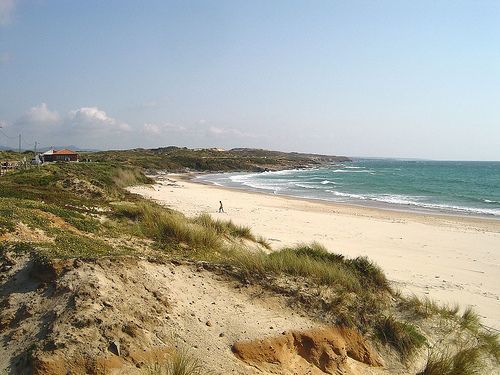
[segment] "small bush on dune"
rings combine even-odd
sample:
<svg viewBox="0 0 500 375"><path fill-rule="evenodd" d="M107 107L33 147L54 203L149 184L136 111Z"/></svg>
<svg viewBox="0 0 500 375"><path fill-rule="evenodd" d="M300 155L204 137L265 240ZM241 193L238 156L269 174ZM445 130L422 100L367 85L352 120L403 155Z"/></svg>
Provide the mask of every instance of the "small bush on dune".
<svg viewBox="0 0 500 375"><path fill-rule="evenodd" d="M267 240L263 237L258 237L256 241L259 244L265 248L269 250L271 249L271 245L268 240Z"/></svg>
<svg viewBox="0 0 500 375"><path fill-rule="evenodd" d="M190 353L187 349L182 348L175 350L165 363L158 363L156 362L147 366L143 372L145 375L204 375L208 373L203 368L199 360Z"/></svg>
<svg viewBox="0 0 500 375"><path fill-rule="evenodd" d="M280 251L271 253L267 257L267 263L269 268L276 273L284 273L311 278L321 284L332 285L336 284L352 291L357 291L361 290L361 285L357 277L348 269L337 262L329 262L306 255L302 248L298 253L293 249L285 249Z"/></svg>
<svg viewBox="0 0 500 375"><path fill-rule="evenodd" d="M144 175L139 169L129 167L131 168L126 169L122 168L117 169L113 177L113 181L117 186L122 188L125 187L140 183L148 183L152 181Z"/></svg>
<svg viewBox="0 0 500 375"><path fill-rule="evenodd" d="M293 248L287 248L268 254L261 252L253 253L234 249L229 253L225 260L238 266L249 274L264 273L281 274L285 274L307 278L319 284L337 286L348 291L360 292L364 292L363 285L367 283L363 279L370 276L363 275L349 264L342 255L330 253L322 246L316 243L309 245L303 245Z"/></svg>
<svg viewBox="0 0 500 375"><path fill-rule="evenodd" d="M192 221L197 224L201 225L206 228L210 228L216 231L217 233L222 234L226 234L227 232L227 227L223 221L219 220L215 220L207 213L202 213Z"/></svg>
<svg viewBox="0 0 500 375"><path fill-rule="evenodd" d="M401 304L403 308L410 311L416 315L420 317L426 318L436 314L440 315L445 318L450 318L454 317L458 314L459 310L459 306L457 304L453 305L441 304L433 300L428 297L421 298L415 295L407 298L403 298Z"/></svg>
<svg viewBox="0 0 500 375"><path fill-rule="evenodd" d="M485 366L480 359L481 352L479 348L474 347L460 350L453 355L448 352L434 354L436 353L431 353L426 364L424 370L416 375L466 375L481 374L483 371Z"/></svg>
<svg viewBox="0 0 500 375"><path fill-rule="evenodd" d="M320 261L325 262L336 263L344 261L344 256L342 255L329 252L325 247L317 242L314 242L308 245L303 244L293 248L287 249L293 251L299 256L305 256Z"/></svg>
<svg viewBox="0 0 500 375"><path fill-rule="evenodd" d="M235 237L245 238L255 242L257 241L250 228L246 226L237 225L231 221L224 221L217 219L213 219L208 213L203 213L194 219L193 222L214 230L218 233L223 235L227 235Z"/></svg>
<svg viewBox="0 0 500 375"><path fill-rule="evenodd" d="M117 250L107 243L99 239L73 234L62 231L57 234L53 243L41 244L42 252L50 258L72 258L77 257L90 258L94 258L107 255L117 255L123 252L121 250Z"/></svg>
<svg viewBox="0 0 500 375"><path fill-rule="evenodd" d="M118 204L115 204L113 207L112 215L117 218L126 218L135 221L142 217L144 212L143 208L134 204L128 203L122 203Z"/></svg>
<svg viewBox="0 0 500 375"><path fill-rule="evenodd" d="M252 241L256 241L256 239L252 233L250 227L239 225L234 224L232 221L230 221L227 223L230 234L236 237L239 237L248 239Z"/></svg>
<svg viewBox="0 0 500 375"><path fill-rule="evenodd" d="M325 281L332 277L332 282L337 277L340 281L344 280L346 284L357 285L352 290L358 289L361 285L366 288L372 288L382 290L389 290L389 284L382 270L376 265L365 257L360 257L353 259L347 259L342 255L329 252L324 246L314 242L309 245L299 245L298 247L285 249L280 253L288 253L301 259L305 262L312 260L321 268L325 268L326 272L322 273ZM324 282L329 285L331 282Z"/></svg>
<svg viewBox="0 0 500 375"><path fill-rule="evenodd" d="M385 275L379 266L374 263L364 256L349 260L346 263L358 272L362 277L361 279L365 281L364 284L368 285L371 284L377 288L384 289L389 289L389 283Z"/></svg>
<svg viewBox="0 0 500 375"><path fill-rule="evenodd" d="M461 327L464 329L467 329L471 331L476 332L478 331L481 325L480 323L480 319L478 315L473 309L471 306L468 306L462 315L459 322Z"/></svg>
<svg viewBox="0 0 500 375"><path fill-rule="evenodd" d="M213 228L205 227L199 224L192 223L181 214L174 212L170 212L160 207L147 204L139 205L141 210L140 219L140 225L144 233L150 237L161 243L185 243L193 247L201 247L207 249L213 249L221 246L222 242L219 234Z"/></svg>
<svg viewBox="0 0 500 375"><path fill-rule="evenodd" d="M401 322L392 317L383 318L376 326L375 330L378 337L382 342L389 344L399 351L404 359L407 359L427 341L425 337L416 330L415 326L407 323Z"/></svg>
<svg viewBox="0 0 500 375"><path fill-rule="evenodd" d="M479 339L481 344L481 348L487 352L498 362L500 362L500 351L499 334L492 331L487 331L485 330L479 333Z"/></svg>
<svg viewBox="0 0 500 375"><path fill-rule="evenodd" d="M176 351L173 355L171 361L167 365L167 375L198 375L205 374L201 365L199 361L195 358L186 350L181 349Z"/></svg>

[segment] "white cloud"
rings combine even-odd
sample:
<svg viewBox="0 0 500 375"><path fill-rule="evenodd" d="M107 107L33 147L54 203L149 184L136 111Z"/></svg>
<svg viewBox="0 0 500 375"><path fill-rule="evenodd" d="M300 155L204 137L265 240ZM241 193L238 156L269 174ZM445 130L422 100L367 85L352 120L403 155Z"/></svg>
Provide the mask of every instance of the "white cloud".
<svg viewBox="0 0 500 375"><path fill-rule="evenodd" d="M15 0L0 0L0 26L5 26L9 24L10 24L14 10L15 10L16 2Z"/></svg>
<svg viewBox="0 0 500 375"><path fill-rule="evenodd" d="M13 131L17 134L21 134L31 142L38 140L40 145L50 145L57 144L61 145L74 144L81 146L94 148L105 147L114 144L122 144L124 139L130 139L131 131L131 127L126 123L110 116L103 110L97 107L83 107L70 111L65 114L61 115L56 111L50 109L46 103L42 103L31 108L19 118L10 127L9 133Z"/></svg>
<svg viewBox="0 0 500 375"><path fill-rule="evenodd" d="M52 125L57 124L60 120L60 116L57 111L53 111L49 109L46 103L40 103L42 104L33 107L28 110L18 121L18 123L25 124L31 124L38 125L36 124L45 125Z"/></svg>
<svg viewBox="0 0 500 375"><path fill-rule="evenodd" d="M157 135L161 133L161 131L159 125L147 123L143 125L143 128L145 132L150 134Z"/></svg>
<svg viewBox="0 0 500 375"><path fill-rule="evenodd" d="M102 110L96 107L83 107L76 110L70 111L69 115L69 119L73 124L73 126L77 125L78 126L90 128L104 128L112 130L116 130L129 131L131 126L123 122L117 120L109 116Z"/></svg>
<svg viewBox="0 0 500 375"><path fill-rule="evenodd" d="M231 136L247 138L252 138L256 137L256 135L243 132L237 129L231 128L225 128L213 126L208 127L208 133L211 135L218 137L227 136Z"/></svg>
<svg viewBox="0 0 500 375"><path fill-rule="evenodd" d="M143 126L143 128L144 132L150 134L155 135L159 135L165 132L184 132L188 130L183 126L169 123L160 124L146 123Z"/></svg>
<svg viewBox="0 0 500 375"><path fill-rule="evenodd" d="M53 110L44 102L31 108L9 126L8 133L21 134L30 142L38 141L40 145L63 145L74 144L79 146L92 148L129 147L133 145L161 145L178 143L196 145L204 145L208 142L225 143L229 144L242 142L260 137L256 135L247 133L243 130L231 127L215 126L206 121L201 120L187 126L169 122L148 122L132 126L125 122L111 116L104 110L96 106L89 106L77 108L64 113Z"/></svg>

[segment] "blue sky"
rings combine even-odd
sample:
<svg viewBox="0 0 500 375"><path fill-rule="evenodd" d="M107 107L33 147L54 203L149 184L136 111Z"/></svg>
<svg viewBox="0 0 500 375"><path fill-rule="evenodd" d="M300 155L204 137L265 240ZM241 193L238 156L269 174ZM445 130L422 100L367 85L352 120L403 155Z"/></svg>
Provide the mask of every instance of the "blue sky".
<svg viewBox="0 0 500 375"><path fill-rule="evenodd" d="M22 133L26 148L35 141L44 146L73 144L91 148L155 147L169 145L196 147L252 147L361 156L415 157L441 159L482 160L500 160L500 1L109 1L0 0L0 118L3 128L0 134L0 145L17 146L17 134Z"/></svg>

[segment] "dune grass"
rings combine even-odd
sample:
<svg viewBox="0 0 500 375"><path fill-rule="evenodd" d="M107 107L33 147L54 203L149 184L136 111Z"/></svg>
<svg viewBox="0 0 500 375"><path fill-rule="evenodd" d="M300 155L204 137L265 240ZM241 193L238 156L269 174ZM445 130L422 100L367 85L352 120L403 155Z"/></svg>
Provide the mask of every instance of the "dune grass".
<svg viewBox="0 0 500 375"><path fill-rule="evenodd" d="M453 318L457 316L459 311L459 304L454 304L452 305L439 303L433 300L428 297L421 298L415 295L408 297L401 297L400 301L401 307L407 311L413 313L417 317L422 318L426 318L430 317L434 315L439 315L444 318Z"/></svg>
<svg viewBox="0 0 500 375"><path fill-rule="evenodd" d="M402 358L406 360L412 357L417 350L423 346L427 341L425 337L420 333L419 333L414 325L399 321L392 316L382 318L375 327L375 331L378 338L381 342L386 343L392 346L401 354Z"/></svg>
<svg viewBox="0 0 500 375"><path fill-rule="evenodd" d="M440 353L431 353L423 370L416 375L479 375L483 373L486 367L484 363L481 360L481 350L477 347L461 349L452 355L448 350Z"/></svg>
<svg viewBox="0 0 500 375"><path fill-rule="evenodd" d="M336 286L346 290L360 292L365 288L377 290L388 290L388 284L382 271L375 265L363 258L347 259L340 255L328 252L323 246L317 243L286 248L271 253L242 251L234 248L229 251L225 261L240 268L246 275L281 274L304 277L318 284ZM362 273L368 267L370 271Z"/></svg>
<svg viewBox="0 0 500 375"><path fill-rule="evenodd" d="M460 308L458 304L450 305L446 304L442 304L428 298L420 298L416 296L406 298L401 297L400 305L403 311L412 313L414 316L425 319L434 316L438 316L448 322L453 322L453 330L448 334L455 337L461 345L470 346L466 349L463 349L462 354L472 360L477 353L491 356L498 365L500 362L500 349L499 334L491 329L482 325L481 319L475 310L469 305L460 315ZM471 372L474 367L468 367L463 365L458 357L454 358L460 354L453 355L446 352L438 354L430 355L428 369L421 374L437 374L444 370L443 374L460 374L460 371L467 371L463 374L481 373L479 372ZM471 342L475 343L471 350Z"/></svg>
<svg viewBox="0 0 500 375"><path fill-rule="evenodd" d="M475 312L471 306L468 306L461 316L459 320L459 323L462 328L462 329L466 329L470 331L476 332L480 329L481 325L480 319L479 315Z"/></svg>
<svg viewBox="0 0 500 375"><path fill-rule="evenodd" d="M484 351L490 354L495 360L497 364L500 364L500 343L499 339L500 337L499 333L491 330L484 329L478 333L478 337L481 347Z"/></svg>
<svg viewBox="0 0 500 375"><path fill-rule="evenodd" d="M417 318L427 318L435 315L451 320L474 339L480 352L489 353L498 360L499 356L498 334L483 329L476 313L470 308L460 315L458 306L441 305L429 299L404 298L392 292L387 279L381 269L366 257L348 258L328 251L317 243L286 248L268 254L263 251L245 249L240 238L271 248L266 240L253 234L249 227L237 225L230 221L215 220L206 213L191 219L177 212L129 194L122 187L149 180L137 169L108 164L89 163L80 165L54 165L10 174L0 180L0 234L14 231L19 221L31 228L42 229L52 238L48 243L0 246L0 252L15 251L39 252L49 258L94 257L125 254L129 250L113 245L113 241L103 241L103 237L113 235L130 238L134 236L153 240L156 244L155 249L175 258L179 256L230 266L234 273L257 282L268 278L278 280L282 277L288 278L287 282L306 285L310 284L330 291L334 299L321 302L319 308L328 309L338 322L355 325L365 332L375 329L378 338L398 350L405 359L425 343L425 339L413 325L391 318L381 318L382 309L386 307L382 299L390 293L397 299L399 311ZM433 369L444 366L446 371L468 370L458 357L441 355L430 358L424 374L434 374ZM189 369L182 355L172 363L171 374L190 374L181 369ZM474 351L464 351L465 358L474 359ZM73 226L57 225L56 221Z"/></svg>
<svg viewBox="0 0 500 375"><path fill-rule="evenodd" d="M225 239L236 238L244 238L267 247L270 245L261 238L256 238L248 227L236 225L230 221L214 220L209 214L202 214L193 219L189 219L179 213L148 202L142 202L135 204L121 204L114 207L112 215L134 221L144 235L166 246L177 243L182 243L194 249L198 258L226 263L238 267L245 275L282 274L304 277L318 284L327 285L334 285L346 290L360 292L367 289L374 290L389 290L389 284L384 274L379 267L365 257L350 259L345 258L341 255L328 252L323 246L317 243L286 248L269 254L262 251L249 251L234 244L230 246Z"/></svg>
<svg viewBox="0 0 500 375"><path fill-rule="evenodd" d="M214 249L222 246L222 241L221 237L215 229L191 222L180 213L170 212L163 210L159 207L148 204L140 204L141 211L140 226L142 230L146 235L163 244L167 244L175 242L179 243L183 243L195 248L210 249Z"/></svg>
<svg viewBox="0 0 500 375"><path fill-rule="evenodd" d="M232 221L214 220L207 212L192 219L186 217L180 213L146 201L137 203L123 202L113 205L112 217L123 218L135 222L142 234L153 239L162 245L179 243L187 245L197 250L204 250L205 254L224 248L226 240L241 238L269 247L268 243L262 238L257 238L247 226L236 225Z"/></svg>
<svg viewBox="0 0 500 375"><path fill-rule="evenodd" d="M165 363L155 362L146 366L143 372L146 375L204 375L208 374L203 368L200 361L186 348L182 347L181 349L176 348Z"/></svg>
<svg viewBox="0 0 500 375"><path fill-rule="evenodd" d="M257 238L253 234L250 227L238 225L234 224L231 220L225 221L218 219L213 219L208 213L204 213L194 218L193 222L201 225L206 228L211 229L222 235L229 235L235 237L244 238L252 241L257 243Z"/></svg>

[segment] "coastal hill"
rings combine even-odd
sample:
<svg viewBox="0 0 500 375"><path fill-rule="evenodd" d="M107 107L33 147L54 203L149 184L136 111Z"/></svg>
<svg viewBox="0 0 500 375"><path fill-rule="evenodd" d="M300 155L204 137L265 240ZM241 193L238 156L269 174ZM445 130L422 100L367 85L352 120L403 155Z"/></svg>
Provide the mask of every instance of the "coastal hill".
<svg viewBox="0 0 500 375"><path fill-rule="evenodd" d="M265 237L255 234L251 228L213 217L206 213L191 217L130 192L127 187L138 185L158 186L144 171L156 168L164 170L263 170L269 166L276 168L304 167L327 162L322 156L239 149L227 151L166 148L153 150L111 151L85 154L93 162L77 163L54 163L8 173L0 179L0 373L19 374L290 374L493 374L498 369L500 350L497 333L484 327L478 315L471 309L440 305L431 300L403 296L386 277L382 269L366 257L348 258L316 243L278 248ZM169 189L179 188L168 182Z"/></svg>
<svg viewBox="0 0 500 375"><path fill-rule="evenodd" d="M184 171L188 170L203 171L254 171L277 170L312 167L332 163L349 161L349 157L274 151L260 149L238 148L229 150L213 149L191 149L171 146L153 149L140 149L93 152L87 155L94 161L114 161L142 167L148 169L160 169L174 171Z"/></svg>

